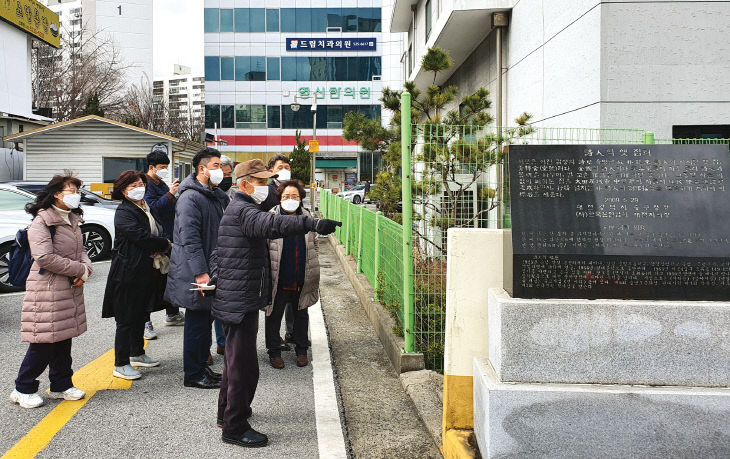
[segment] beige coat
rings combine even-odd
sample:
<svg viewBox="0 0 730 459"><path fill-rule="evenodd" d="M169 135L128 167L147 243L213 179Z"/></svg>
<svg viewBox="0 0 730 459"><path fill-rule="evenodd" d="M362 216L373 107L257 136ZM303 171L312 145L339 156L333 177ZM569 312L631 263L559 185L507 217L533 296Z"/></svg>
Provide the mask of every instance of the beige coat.
<svg viewBox="0 0 730 459"><path fill-rule="evenodd" d="M311 232L305 235L307 257L304 282L300 295L298 309L305 309L315 304L319 299L320 267L318 256L318 248L317 233ZM268 240L271 266L272 287L271 304L267 307L266 312L267 317L272 313L277 292L280 267L280 263L283 251L284 239ZM277 214L280 213L280 206L276 206L269 212ZM311 214L307 209L303 209L303 213L311 218Z"/></svg>
<svg viewBox="0 0 730 459"><path fill-rule="evenodd" d="M73 287L69 281L74 277L82 277L88 268L91 273L91 262L84 248L82 234L79 226L81 217L73 213L69 214L70 225L53 208L40 210L28 229L28 238L32 256L34 260L26 284L26 291L21 312L21 338L23 342L38 343L55 343L79 336L87 330L83 287ZM52 241L48 226L56 226L56 231ZM44 272L40 273L42 267Z"/></svg>

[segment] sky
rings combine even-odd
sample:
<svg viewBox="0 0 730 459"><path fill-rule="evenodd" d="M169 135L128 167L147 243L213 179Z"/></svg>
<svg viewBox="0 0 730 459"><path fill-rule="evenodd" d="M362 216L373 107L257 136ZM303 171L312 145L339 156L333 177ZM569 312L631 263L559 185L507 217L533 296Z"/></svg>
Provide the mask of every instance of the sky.
<svg viewBox="0 0 730 459"><path fill-rule="evenodd" d="M154 26L153 35L153 45L154 79L172 75L174 63L192 67L192 72L202 74L203 70L204 41L203 30L203 0L153 0L153 16Z"/></svg>

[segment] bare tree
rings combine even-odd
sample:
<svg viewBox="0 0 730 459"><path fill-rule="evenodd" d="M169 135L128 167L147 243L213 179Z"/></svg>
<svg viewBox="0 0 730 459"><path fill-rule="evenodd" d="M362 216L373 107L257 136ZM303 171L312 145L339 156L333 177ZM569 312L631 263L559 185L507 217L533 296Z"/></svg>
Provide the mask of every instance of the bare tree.
<svg viewBox="0 0 730 459"><path fill-rule="evenodd" d="M80 28L79 30L71 29L64 25L61 41L61 50L43 45L36 45L33 50L32 69L32 80L34 104L35 108L50 108L56 121L64 121L81 116L89 97L95 94L99 97L99 105L106 113L113 113L119 109L124 95L124 73L130 67L122 61L119 49L109 35Z"/></svg>

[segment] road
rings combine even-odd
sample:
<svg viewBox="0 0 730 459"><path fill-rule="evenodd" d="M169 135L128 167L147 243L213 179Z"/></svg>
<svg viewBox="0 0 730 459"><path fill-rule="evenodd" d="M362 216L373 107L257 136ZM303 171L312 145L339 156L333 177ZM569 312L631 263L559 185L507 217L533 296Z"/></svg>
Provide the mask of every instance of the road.
<svg viewBox="0 0 730 459"><path fill-rule="evenodd" d="M143 378L130 384L122 383L111 376L113 360L108 352L113 348L114 320L101 318L101 305L109 262L94 265L94 274L85 287L88 332L73 340L74 384L99 389L86 403L49 400L42 408L26 410L8 402L0 403L0 416L7 421L0 424L0 453L10 450L8 457L33 457L33 448L40 450L38 457L205 457L249 456L279 458L344 457L345 449L336 399L324 325L318 305L310 309L313 364L302 369L294 365L294 351L283 353L287 368L278 371L270 367L263 342L263 314L260 321L259 343L260 381L253 405L252 426L270 437L269 447L250 450L222 443L216 423L217 390L183 388L182 347L183 327L163 327L164 311L153 314L159 338L148 343L147 354L162 361L160 368L142 369ZM19 323L22 294L0 295L0 397L7 397L13 389L17 372L28 345L20 342ZM48 389L47 373L41 376L41 394ZM221 371L222 359L217 355L214 369ZM51 440L43 449L44 438Z"/></svg>

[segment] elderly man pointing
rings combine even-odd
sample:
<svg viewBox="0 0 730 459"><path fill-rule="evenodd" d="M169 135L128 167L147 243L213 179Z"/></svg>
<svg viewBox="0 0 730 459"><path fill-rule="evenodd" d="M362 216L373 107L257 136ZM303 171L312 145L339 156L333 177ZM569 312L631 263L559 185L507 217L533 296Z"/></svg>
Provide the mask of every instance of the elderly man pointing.
<svg viewBox="0 0 730 459"><path fill-rule="evenodd" d="M225 211L219 228L217 248L211 260L213 282L217 285L212 310L213 317L223 323L226 336L225 362L219 398L218 423L223 428L222 441L246 447L265 446L268 441L267 436L252 429L247 420L251 415L251 407L259 377L259 368L256 349L259 314L271 301L271 277L267 239L274 239L303 234L314 231L323 235L331 234L342 223L331 220L316 219L305 216L284 216L263 211L261 205L266 199L270 190L266 180L277 175L267 170L262 160L254 159L235 166L238 189Z"/></svg>

